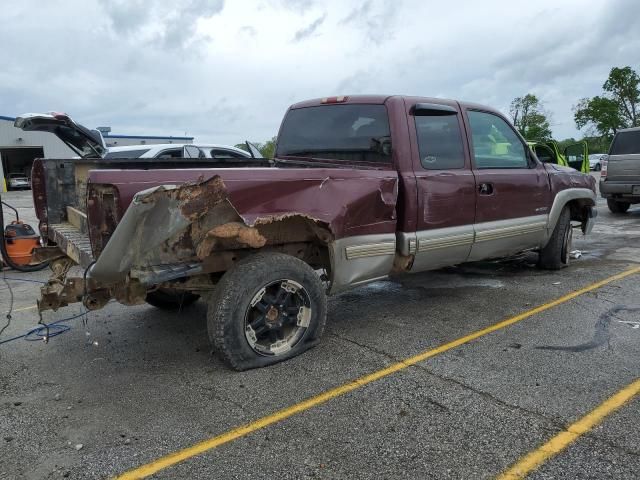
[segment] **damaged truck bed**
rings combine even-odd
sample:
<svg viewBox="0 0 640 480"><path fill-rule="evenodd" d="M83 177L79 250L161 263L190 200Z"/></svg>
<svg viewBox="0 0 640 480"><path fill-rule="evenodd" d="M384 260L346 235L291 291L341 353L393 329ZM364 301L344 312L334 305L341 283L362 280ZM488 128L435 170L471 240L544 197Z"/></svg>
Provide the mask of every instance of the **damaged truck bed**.
<svg viewBox="0 0 640 480"><path fill-rule="evenodd" d="M226 271L240 259L256 250L281 252L300 258L319 270L329 264L341 238L367 231L395 235L396 222L397 172L374 169L318 168L251 168L252 178L247 179L247 169L109 169L111 162L99 161L39 159L34 168L34 186L42 183L41 176L58 179L62 172L72 172L73 182L46 187L62 189L67 197L76 199L75 205L42 205L35 186L36 210L42 213L40 227L57 246L38 250L36 261L51 260L53 272L66 272L73 262L89 270L85 292L84 278L54 278L43 291L39 309L57 309L70 303L81 301L90 309L100 308L112 297L125 304L143 304L149 289L168 289L186 291L214 289L216 275ZM332 290L336 291L369 278L361 276L368 268L356 268L333 279ZM388 259L373 273L380 278L388 273L393 261ZM272 198L268 203L254 192L256 187ZM75 188L86 193L68 195ZM49 192L46 198L58 196L58 192ZM358 251L350 249L352 258Z"/></svg>
<svg viewBox="0 0 640 480"><path fill-rule="evenodd" d="M541 163L502 114L487 107L450 100L396 96L358 96L315 99L291 106L281 125L274 160L247 158L241 165L208 159L107 159L101 138L64 115L27 115L16 120L17 128L52 132L77 151L81 159L36 159L32 174L34 203L46 245L35 252L34 261L51 261L52 277L42 289L40 312L81 301L89 310L103 307L111 298L128 305L146 302L160 308L183 308L202 297L208 302L207 325L212 348L233 368L244 369L268 365L295 356L317 343L326 322L326 295L394 274L428 270L470 261L501 257L527 250L538 250L542 268L557 269L568 265L573 229L590 233L595 217L595 180L570 168ZM70 277L67 272L76 264L85 269L82 276Z"/></svg>

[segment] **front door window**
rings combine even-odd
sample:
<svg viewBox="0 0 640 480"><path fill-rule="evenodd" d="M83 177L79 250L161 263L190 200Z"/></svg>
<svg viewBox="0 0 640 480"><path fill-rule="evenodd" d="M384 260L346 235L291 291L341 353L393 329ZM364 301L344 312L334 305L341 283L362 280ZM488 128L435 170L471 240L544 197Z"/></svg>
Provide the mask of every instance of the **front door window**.
<svg viewBox="0 0 640 480"><path fill-rule="evenodd" d="M469 110L468 115L472 137L473 156L475 167L481 169L528 168L528 164L525 146L509 125L502 118L489 113Z"/></svg>

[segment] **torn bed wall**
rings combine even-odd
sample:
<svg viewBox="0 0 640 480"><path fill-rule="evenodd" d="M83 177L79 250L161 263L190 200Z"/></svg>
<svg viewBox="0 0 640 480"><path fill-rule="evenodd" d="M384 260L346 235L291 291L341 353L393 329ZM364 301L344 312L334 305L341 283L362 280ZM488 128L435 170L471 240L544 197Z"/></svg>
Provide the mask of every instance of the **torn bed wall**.
<svg viewBox="0 0 640 480"><path fill-rule="evenodd" d="M139 177L138 171L126 171L129 183L112 182L117 191L110 198L125 203L129 194L131 202L112 233L106 232L108 240L91 271L92 278L104 282L123 281L132 269L138 270L161 265L200 262L215 251L242 248L260 248L268 244L310 241L313 237L327 244L337 238L366 233L395 233L397 190L397 177L394 171L329 169L228 169L205 180L199 179L179 185L160 184L133 194L131 188ZM115 171L101 170L90 174L94 189L103 188ZM95 204L89 211L89 223L93 229L106 223L96 218L107 205ZM176 171L161 172L175 179Z"/></svg>

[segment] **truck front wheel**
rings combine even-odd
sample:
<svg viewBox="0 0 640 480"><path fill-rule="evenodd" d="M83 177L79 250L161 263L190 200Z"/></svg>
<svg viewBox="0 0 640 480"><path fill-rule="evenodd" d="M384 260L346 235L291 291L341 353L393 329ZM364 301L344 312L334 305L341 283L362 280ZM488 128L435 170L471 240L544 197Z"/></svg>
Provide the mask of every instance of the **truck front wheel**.
<svg viewBox="0 0 640 480"><path fill-rule="evenodd" d="M566 206L562 211L550 239L545 247L540 250L538 263L539 267L545 269L556 270L568 266L572 244L572 231L569 206Z"/></svg>
<svg viewBox="0 0 640 480"><path fill-rule="evenodd" d="M610 211L615 214L622 214L627 212L630 207L630 203L626 202L622 202L611 199L607 199L607 204Z"/></svg>
<svg viewBox="0 0 640 480"><path fill-rule="evenodd" d="M326 296L320 278L310 266L295 257L283 254L266 252L245 258L224 274L209 301L207 317L209 337L214 350L228 365L237 370L243 370L270 365L298 355L317 344L325 326L326 318Z"/></svg>

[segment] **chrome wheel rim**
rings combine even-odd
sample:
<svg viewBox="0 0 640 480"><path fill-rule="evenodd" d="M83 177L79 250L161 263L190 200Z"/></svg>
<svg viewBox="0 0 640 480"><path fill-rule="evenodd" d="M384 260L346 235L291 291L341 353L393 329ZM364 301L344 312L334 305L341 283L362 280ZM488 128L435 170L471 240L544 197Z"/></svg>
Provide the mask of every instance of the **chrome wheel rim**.
<svg viewBox="0 0 640 480"><path fill-rule="evenodd" d="M244 327L245 337L249 345L256 353L266 356L280 356L284 355L297 345L303 338L310 324L312 312L309 294L301 284L289 279L282 279L270 283L261 289L253 296L245 314Z"/></svg>

